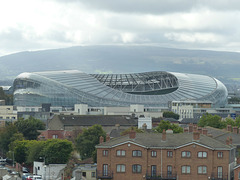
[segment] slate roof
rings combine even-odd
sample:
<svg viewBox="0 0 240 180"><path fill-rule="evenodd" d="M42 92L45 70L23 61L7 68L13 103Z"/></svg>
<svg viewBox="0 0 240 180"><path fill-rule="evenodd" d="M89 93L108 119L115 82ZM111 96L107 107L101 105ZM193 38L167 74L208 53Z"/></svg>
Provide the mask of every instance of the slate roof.
<svg viewBox="0 0 240 180"><path fill-rule="evenodd" d="M99 124L103 126L114 126L117 124L119 124L121 126L137 126L138 124L137 119L133 118L129 117L131 116L113 115L56 115L57 118L66 126L91 126L95 124Z"/></svg>
<svg viewBox="0 0 240 180"><path fill-rule="evenodd" d="M193 124L197 124L199 120L199 118L183 118L180 122L179 120L180 124L188 124L192 123Z"/></svg>
<svg viewBox="0 0 240 180"><path fill-rule="evenodd" d="M113 139L107 142L105 142L96 146L98 148L109 148L113 147L126 143L131 142L147 148L160 148L175 149L192 143L195 144L201 145L207 147L211 149L215 149L228 150L232 149L233 147L229 145L227 145L213 138L204 135L200 135L200 140L196 141L193 140L193 134L188 134L184 133L180 134L167 134L166 137L166 141L162 141L161 138L162 138L162 134L158 133L136 133L136 138L134 139L130 139L128 135Z"/></svg>
<svg viewBox="0 0 240 180"><path fill-rule="evenodd" d="M213 138L222 142L226 142L227 137L231 136L232 138L232 144L235 145L240 146L240 134L236 134L232 132L227 131L223 129L219 129L211 127L206 127L208 131L209 134L212 134Z"/></svg>

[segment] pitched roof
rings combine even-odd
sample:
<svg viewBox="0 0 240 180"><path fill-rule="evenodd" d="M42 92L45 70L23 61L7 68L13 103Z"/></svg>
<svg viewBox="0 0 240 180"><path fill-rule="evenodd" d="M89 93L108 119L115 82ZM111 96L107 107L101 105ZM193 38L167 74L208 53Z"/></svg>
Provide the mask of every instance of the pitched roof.
<svg viewBox="0 0 240 180"><path fill-rule="evenodd" d="M206 127L208 131L209 134L212 134L213 138L214 138L222 142L225 142L227 138L227 137L231 136L232 138L232 144L234 145L238 145L239 147L240 143L240 134L238 134L231 132L227 131L224 129L219 129L211 127Z"/></svg>
<svg viewBox="0 0 240 180"><path fill-rule="evenodd" d="M114 126L117 124L119 124L121 126L137 126L137 119L130 117L132 116L113 115L54 115L66 126L74 126L78 125L79 126L91 126L95 124L99 124L103 126Z"/></svg>
<svg viewBox="0 0 240 180"><path fill-rule="evenodd" d="M194 135L185 133L177 134L167 134L166 139L166 141L162 141L161 138L162 138L162 134L158 133L136 133L136 138L134 139L130 139L128 135L113 139L107 142L105 142L96 146L98 148L109 148L113 147L130 142L147 148L169 148L174 149L191 144L198 144L198 145L206 147L210 149L224 149L229 150L233 147L228 145L227 145L217 140L210 137L204 135L200 135L200 140L196 141L193 140L193 136Z"/></svg>

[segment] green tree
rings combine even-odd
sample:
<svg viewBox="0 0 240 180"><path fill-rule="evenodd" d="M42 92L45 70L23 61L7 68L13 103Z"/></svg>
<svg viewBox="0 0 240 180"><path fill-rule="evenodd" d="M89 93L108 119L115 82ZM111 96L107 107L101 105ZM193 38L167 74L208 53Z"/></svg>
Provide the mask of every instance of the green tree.
<svg viewBox="0 0 240 180"><path fill-rule="evenodd" d="M206 126L215 127L213 128L218 128L222 129L222 128L226 127L226 122L225 122L221 120L222 118L220 116L216 115L213 116L213 115L207 113L203 115L200 119L198 123L198 126L202 127Z"/></svg>
<svg viewBox="0 0 240 180"><path fill-rule="evenodd" d="M236 116L235 123L235 127L236 125L239 129L240 125L240 116L238 116L237 118Z"/></svg>
<svg viewBox="0 0 240 180"><path fill-rule="evenodd" d="M166 111L164 112L163 113L163 117L168 118L173 118L177 120L179 119L179 115L171 111Z"/></svg>
<svg viewBox="0 0 240 180"><path fill-rule="evenodd" d="M14 149L13 152L14 150L15 161L19 163L20 164L26 163L27 155L27 145L28 141L24 140L22 141L15 141L14 143L15 147L14 145Z"/></svg>
<svg viewBox="0 0 240 180"><path fill-rule="evenodd" d="M142 133L145 131L141 129L138 129L138 127L131 127L127 129L120 133L121 136L128 134L129 134L130 131L133 130L137 133Z"/></svg>
<svg viewBox="0 0 240 180"><path fill-rule="evenodd" d="M0 147L2 151L6 152L10 149L9 148L10 143L14 141L16 139L12 138L14 137L14 134L18 133L18 131L16 127L13 123L9 123L5 128L1 128L0 131Z"/></svg>
<svg viewBox="0 0 240 180"><path fill-rule="evenodd" d="M15 155L15 159L17 163L23 164L21 163L29 164L33 163L33 161L39 160L41 156L44 159L46 164L64 164L68 162L70 156L72 151L73 151L72 142L68 141L69 140L54 139L50 139L46 141L27 140L19 141L15 141L13 144L13 150Z"/></svg>
<svg viewBox="0 0 240 180"><path fill-rule="evenodd" d="M166 121L162 120L159 124L154 130L155 132L162 133L163 129L168 130L168 129L172 129L173 131L173 133L182 133L183 131L183 127L182 129L179 125L173 124L172 124L168 121Z"/></svg>
<svg viewBox="0 0 240 180"><path fill-rule="evenodd" d="M104 132L101 125L95 125L87 129L84 129L82 134L79 134L76 140L76 148L80 154L82 159L84 159L88 158L93 157L96 145L99 144L99 140L100 136L103 136L105 140L106 136L106 132Z"/></svg>
<svg viewBox="0 0 240 180"><path fill-rule="evenodd" d="M55 139L51 139L47 140L44 146L42 154L45 158L45 163L48 164L53 164L51 163L58 164L63 164L67 163L70 157L71 153L73 150L72 142L67 140Z"/></svg>
<svg viewBox="0 0 240 180"><path fill-rule="evenodd" d="M45 128L45 124L40 120L39 120L32 117L28 117L30 118L23 120L25 119L19 119L15 124L19 132L20 132L24 135L25 139L30 140L36 140L39 134L41 134L37 131L40 130L44 130Z"/></svg>

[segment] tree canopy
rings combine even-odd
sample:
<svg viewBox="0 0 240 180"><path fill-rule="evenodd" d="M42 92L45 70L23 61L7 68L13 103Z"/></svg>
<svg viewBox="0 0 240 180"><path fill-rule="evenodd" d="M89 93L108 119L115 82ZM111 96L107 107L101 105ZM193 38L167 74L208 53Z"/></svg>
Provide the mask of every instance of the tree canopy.
<svg viewBox="0 0 240 180"><path fill-rule="evenodd" d="M130 131L133 130L137 133L142 133L145 131L141 129L138 129L138 127L131 127L125 130L120 133L121 136L128 134L129 134Z"/></svg>
<svg viewBox="0 0 240 180"><path fill-rule="evenodd" d="M0 87L0 100L5 100L5 104L8 105L12 105L13 103L13 95L8 94L4 94L6 93L4 92L2 87Z"/></svg>
<svg viewBox="0 0 240 180"><path fill-rule="evenodd" d="M171 111L166 111L164 112L163 113L163 117L168 118L173 118L177 120L179 119L179 115Z"/></svg>
<svg viewBox="0 0 240 180"><path fill-rule="evenodd" d="M99 145L99 140L100 136L103 136L105 140L106 136L106 132L104 132L101 125L93 125L93 126L87 129L84 129L82 134L79 134L76 140L76 148L80 154L81 158L84 159L92 157L94 157L95 151L95 147L98 143Z"/></svg>
<svg viewBox="0 0 240 180"><path fill-rule="evenodd" d="M25 139L30 140L36 140L39 134L38 130L44 130L45 128L45 124L40 120L34 118L30 116L28 119L20 119L16 122L15 123L16 128L17 126L18 131L22 133L24 135Z"/></svg>
<svg viewBox="0 0 240 180"><path fill-rule="evenodd" d="M14 135L18 133L18 131L16 127L13 123L9 123L5 128L1 128L0 131L0 147L2 151L7 152L9 149L9 144L18 138Z"/></svg>
<svg viewBox="0 0 240 180"><path fill-rule="evenodd" d="M218 128L222 129L222 128L226 127L226 122L222 121L221 119L222 119L221 117L217 115L214 115L207 113L203 115L200 119L198 123L198 126L202 127L206 126L215 127L213 128Z"/></svg>
<svg viewBox="0 0 240 180"><path fill-rule="evenodd" d="M172 124L168 121L166 121L162 120L154 130L154 131L158 133L162 133L163 131L163 129L168 130L168 129L172 129L173 131L173 133L182 133L183 131L183 127L182 129L179 125L173 124Z"/></svg>
<svg viewBox="0 0 240 180"><path fill-rule="evenodd" d="M68 141L69 140L54 139L50 139L46 141L27 140L19 141L15 141L13 146L13 150L10 151L14 151L15 157L16 162L17 162L21 164L23 163L28 164L32 163L34 161L39 161L40 159L45 160L45 164L52 164L50 163L59 164L63 164L67 163L73 150L72 142Z"/></svg>

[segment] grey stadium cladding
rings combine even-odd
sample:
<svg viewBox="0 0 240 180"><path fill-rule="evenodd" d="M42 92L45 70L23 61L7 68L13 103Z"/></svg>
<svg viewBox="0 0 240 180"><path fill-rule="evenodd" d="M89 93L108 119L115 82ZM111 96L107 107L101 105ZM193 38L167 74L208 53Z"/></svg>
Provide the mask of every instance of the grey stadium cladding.
<svg viewBox="0 0 240 180"><path fill-rule="evenodd" d="M54 71L23 73L17 76L13 83L14 91L14 105L21 106L41 106L42 103L51 103L52 106L74 107L74 104L87 104L92 107L117 106L128 106L132 104L141 104L147 107L168 107L168 103L172 101L211 101L214 107L222 107L226 104L228 92L224 84L215 78L203 75L178 73L174 72L164 72L160 71L129 74L89 74L76 70L67 70L65 71Z"/></svg>

